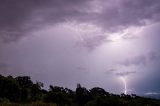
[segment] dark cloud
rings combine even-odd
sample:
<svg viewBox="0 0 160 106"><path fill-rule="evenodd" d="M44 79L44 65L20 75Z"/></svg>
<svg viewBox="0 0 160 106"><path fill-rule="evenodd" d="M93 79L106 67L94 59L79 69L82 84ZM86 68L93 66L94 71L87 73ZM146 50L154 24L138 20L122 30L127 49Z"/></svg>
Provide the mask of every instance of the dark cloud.
<svg viewBox="0 0 160 106"><path fill-rule="evenodd" d="M147 21L159 21L160 13L159 15L160 6L158 5L160 2L159 0L152 1L148 0L136 0L132 1L128 0L114 1L109 1L106 3L104 3L105 2L107 1L103 0L103 6L103 10L101 14L100 16L99 14L99 23L105 27L111 30L116 31L116 30L125 28L131 26L136 26L145 25Z"/></svg>
<svg viewBox="0 0 160 106"><path fill-rule="evenodd" d="M143 75L141 79L137 80L137 82L135 83L131 83L134 84L130 87L133 87L136 92L146 93L147 92L160 92L160 88L159 81L160 80L159 77L160 73L159 70L155 71L156 70L151 70L151 73L150 73L146 75L143 74L146 72L142 73Z"/></svg>
<svg viewBox="0 0 160 106"><path fill-rule="evenodd" d="M0 35L0 40L6 42L10 41L14 41L23 36L28 35L27 32L31 30L33 30L38 27L38 28L47 25L59 23L69 21L76 21L80 23L91 23L97 25L103 29L105 30L116 31L120 29L121 29L132 26L143 25L147 23L145 22L152 21L159 21L160 17L160 12L159 14L160 8L160 1L158 0L150 1L152 0L136 0L132 1L128 0L115 1L111 0L95 0L91 1L87 0L40 0L37 1L33 0L17 0L13 1L9 0L0 0ZM87 40L85 46L92 48L98 43L91 43L96 41L91 39L91 41Z"/></svg>
<svg viewBox="0 0 160 106"><path fill-rule="evenodd" d="M28 31L33 30L36 28L37 28L41 27L50 23L54 24L59 22L63 22L70 19L75 16L81 15L81 13L77 11L83 6L85 7L86 2L89 2L86 0L81 0L83 1L75 0L44 0L37 0L39 1L31 0L17 0L13 1L7 0L0 0L0 41L6 42L10 41L14 41L18 39L23 36L25 36Z"/></svg>
<svg viewBox="0 0 160 106"><path fill-rule="evenodd" d="M159 60L160 60L160 55L158 53L154 52L150 52L148 55L148 59L152 61Z"/></svg>
<svg viewBox="0 0 160 106"><path fill-rule="evenodd" d="M5 42L9 41L13 41L22 36L25 35L24 32L25 31L29 28L27 26L28 23L31 19L32 10L35 8L36 4L39 5L34 1L29 0L28 2L23 0L22 1L18 0L14 1L6 0L1 0L0 3L0 16L1 14L0 21L0 30L1 28L0 33L0 40Z"/></svg>
<svg viewBox="0 0 160 106"><path fill-rule="evenodd" d="M106 69L108 70L104 72L105 75L109 75L114 73L118 71L117 69L113 68L109 69Z"/></svg>
<svg viewBox="0 0 160 106"><path fill-rule="evenodd" d="M94 50L96 47L101 45L102 43L107 42L108 42L106 38L106 36L100 35L99 36L89 37L84 38L83 40L77 43L79 45L85 47L90 51Z"/></svg>
<svg viewBox="0 0 160 106"><path fill-rule="evenodd" d="M111 68L113 69L109 69L108 71L113 72L117 71L117 69Z"/></svg>

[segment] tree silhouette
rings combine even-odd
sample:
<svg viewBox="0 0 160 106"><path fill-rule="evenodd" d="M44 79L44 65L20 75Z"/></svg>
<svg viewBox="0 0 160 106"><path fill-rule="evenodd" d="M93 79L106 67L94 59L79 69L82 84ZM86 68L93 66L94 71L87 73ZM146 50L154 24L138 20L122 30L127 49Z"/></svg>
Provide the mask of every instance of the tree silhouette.
<svg viewBox="0 0 160 106"><path fill-rule="evenodd" d="M19 101L20 97L20 87L18 83L16 83L16 80L12 77L11 76L7 77L0 76L0 97L5 98L7 98L11 101L16 102L14 101Z"/></svg>
<svg viewBox="0 0 160 106"><path fill-rule="evenodd" d="M8 103L11 102L10 106L14 106L14 105L18 106L22 104L26 104L35 102L40 101L44 104L36 104L39 106L48 106L54 104L56 104L56 106L160 106L160 100L159 100L148 98L141 97L134 94L130 95L121 94L121 95L110 94L110 93L105 91L103 88L97 87L91 88L89 91L87 88L83 87L79 84L77 84L77 87L75 91L74 91L70 89L57 86L54 86L50 85L49 90L42 89L43 85L43 83L39 82L33 83L30 77L28 76L19 76L15 78L11 76L5 77L1 75L0 76L0 106L5 106L1 103L6 102ZM15 104L15 103L19 103L20 104Z"/></svg>
<svg viewBox="0 0 160 106"><path fill-rule="evenodd" d="M84 87L80 87L82 86L79 84L77 84L76 93L76 99L79 105L82 106L88 102L90 99L91 101L91 96L89 91Z"/></svg>
<svg viewBox="0 0 160 106"><path fill-rule="evenodd" d="M109 96L109 93L107 92L102 88L98 87L93 87L95 88L90 89L90 94L91 92L92 97L103 96Z"/></svg>

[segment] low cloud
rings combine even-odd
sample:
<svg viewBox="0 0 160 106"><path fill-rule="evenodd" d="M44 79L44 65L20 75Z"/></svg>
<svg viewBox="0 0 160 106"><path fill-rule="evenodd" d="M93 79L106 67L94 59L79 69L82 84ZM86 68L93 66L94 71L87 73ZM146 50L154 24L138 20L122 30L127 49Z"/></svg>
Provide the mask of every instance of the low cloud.
<svg viewBox="0 0 160 106"><path fill-rule="evenodd" d="M93 36L95 37L90 37L86 38L88 37L85 38L81 41L77 43L79 45L86 48L90 51L94 50L96 47L101 45L102 43L107 42L106 37L107 36Z"/></svg>
<svg viewBox="0 0 160 106"><path fill-rule="evenodd" d="M135 65L136 66L141 65L145 65L150 62L152 61L156 61L160 59L160 55L156 52L152 51L153 52L146 53L144 56L143 54L128 58L127 58L122 61L118 63L119 65L128 66Z"/></svg>
<svg viewBox="0 0 160 106"><path fill-rule="evenodd" d="M145 55L143 54L127 58L121 61L116 64L115 63L115 68L111 68L107 69L108 70L104 73L107 74L114 74L118 76L126 76L137 73L138 72L133 70L137 70L138 67L143 66L150 64L151 62L158 61L160 56L159 55L157 52L151 51L153 52L146 53ZM141 70L143 70L142 67L141 68Z"/></svg>
<svg viewBox="0 0 160 106"><path fill-rule="evenodd" d="M127 76L131 74L135 74L137 72L135 71L131 71L129 72L119 72L115 74L118 76Z"/></svg>
<svg viewBox="0 0 160 106"><path fill-rule="evenodd" d="M152 61L159 60L160 60L160 55L158 53L154 52L150 52L148 55L148 59Z"/></svg>
<svg viewBox="0 0 160 106"><path fill-rule="evenodd" d="M116 69L112 68L107 71L111 72L116 72L118 70Z"/></svg>
<svg viewBox="0 0 160 106"><path fill-rule="evenodd" d="M127 69L123 70L120 68L110 68L112 69L108 69L105 73L106 74L113 74L119 76L127 76L132 74L136 74L136 71L127 71Z"/></svg>
<svg viewBox="0 0 160 106"><path fill-rule="evenodd" d="M144 56L146 55L140 55L138 56L137 56L125 59L125 60L119 63L121 65L127 66L136 65L145 65L147 61L146 57Z"/></svg>

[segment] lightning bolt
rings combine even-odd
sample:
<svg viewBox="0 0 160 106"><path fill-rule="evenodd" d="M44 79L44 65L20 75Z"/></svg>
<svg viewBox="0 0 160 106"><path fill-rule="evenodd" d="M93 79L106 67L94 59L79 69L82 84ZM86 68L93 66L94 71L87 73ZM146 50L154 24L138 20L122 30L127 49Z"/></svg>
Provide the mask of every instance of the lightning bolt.
<svg viewBox="0 0 160 106"><path fill-rule="evenodd" d="M120 77L124 85L124 93L126 96L127 92L127 84L126 79L122 76Z"/></svg>

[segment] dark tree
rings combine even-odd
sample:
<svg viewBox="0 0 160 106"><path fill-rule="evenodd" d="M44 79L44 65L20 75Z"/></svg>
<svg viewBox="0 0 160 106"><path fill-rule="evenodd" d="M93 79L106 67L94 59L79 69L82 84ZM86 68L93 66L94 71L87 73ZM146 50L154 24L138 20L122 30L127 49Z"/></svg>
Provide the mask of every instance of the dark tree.
<svg viewBox="0 0 160 106"><path fill-rule="evenodd" d="M95 87L91 89L90 88L90 92L92 97L105 96L109 96L109 93L107 92L103 89L99 87Z"/></svg>
<svg viewBox="0 0 160 106"><path fill-rule="evenodd" d="M90 92L85 88L80 86L82 85L78 84L77 83L76 94L76 99L79 105L82 106L87 103L87 102L91 100L91 97Z"/></svg>
<svg viewBox="0 0 160 106"><path fill-rule="evenodd" d="M58 106L65 106L67 103L69 106L70 102L70 99L69 101L68 96L66 90L62 87L54 86L54 88L51 84L49 90L49 91L45 98L45 102L47 102L56 103L57 105Z"/></svg>
<svg viewBox="0 0 160 106"><path fill-rule="evenodd" d="M19 101L20 97L20 86L19 85L14 78L10 76L8 77L6 77L0 76L0 97L7 98L11 101L15 102Z"/></svg>

